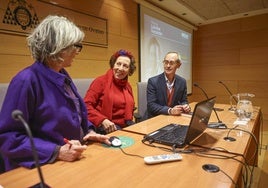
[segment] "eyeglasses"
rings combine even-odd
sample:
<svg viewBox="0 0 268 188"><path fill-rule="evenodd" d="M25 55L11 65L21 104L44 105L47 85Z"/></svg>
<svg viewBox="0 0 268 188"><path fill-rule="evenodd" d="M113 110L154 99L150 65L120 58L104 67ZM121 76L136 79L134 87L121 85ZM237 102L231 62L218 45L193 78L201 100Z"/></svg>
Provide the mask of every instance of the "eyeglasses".
<svg viewBox="0 0 268 188"><path fill-rule="evenodd" d="M77 52L81 52L81 51L83 47L82 43L75 43L77 44L73 44L73 46L76 50Z"/></svg>
<svg viewBox="0 0 268 188"><path fill-rule="evenodd" d="M163 60L163 64L165 65L169 65L173 66L173 65L177 64L177 61L173 61Z"/></svg>

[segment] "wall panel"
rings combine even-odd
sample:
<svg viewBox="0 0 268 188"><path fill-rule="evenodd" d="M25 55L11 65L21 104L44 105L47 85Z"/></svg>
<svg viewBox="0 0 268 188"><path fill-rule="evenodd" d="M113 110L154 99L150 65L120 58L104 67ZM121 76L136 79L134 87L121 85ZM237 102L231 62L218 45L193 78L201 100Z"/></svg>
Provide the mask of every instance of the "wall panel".
<svg viewBox="0 0 268 188"><path fill-rule="evenodd" d="M241 64L262 64L267 65L268 63L268 47L266 46L260 46L262 47L258 47L244 48L240 50L240 58Z"/></svg>
<svg viewBox="0 0 268 188"><path fill-rule="evenodd" d="M76 57L71 67L67 68L67 69L73 78L94 78L105 73L109 67L109 59L112 54L119 49L126 49L131 51L135 57L137 62L137 70L130 79L131 84L133 88L135 102L137 97L136 92L136 83L139 77L138 75L139 71L138 62L138 26L137 5L133 0L92 0L88 1L80 0L72 1L74 0L57 0L59 6L79 12L85 13L85 17L81 17L80 19L87 19L86 14L95 16L109 20L108 21L108 48L103 47L89 46L84 45L82 52ZM26 36L17 36L0 33L0 39L1 43L0 50L0 83L9 82L16 73L23 68L33 63L26 42ZM41 12L45 12L47 15L52 13L51 10L41 7ZM39 2L40 6L45 3ZM44 1L49 2L49 0L45 0Z"/></svg>
<svg viewBox="0 0 268 188"><path fill-rule="evenodd" d="M233 93L248 92L256 95L253 100L253 104L262 108L264 120L264 128L268 131L268 77L267 73L268 67L268 14L219 23L209 25L201 26L195 31L194 46L195 44L193 62L193 80L203 87L207 92L209 96L217 95L217 102L222 103L227 103L229 100L229 95L222 85L218 83L219 80L223 81L230 89ZM189 99L194 101L201 100L203 95L199 88L193 88L193 93Z"/></svg>

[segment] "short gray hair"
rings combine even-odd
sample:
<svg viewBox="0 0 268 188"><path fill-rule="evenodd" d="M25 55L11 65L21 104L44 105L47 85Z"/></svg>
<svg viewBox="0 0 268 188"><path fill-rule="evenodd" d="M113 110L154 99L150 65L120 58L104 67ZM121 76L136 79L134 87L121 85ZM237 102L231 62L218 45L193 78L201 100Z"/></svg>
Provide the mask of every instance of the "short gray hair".
<svg viewBox="0 0 268 188"><path fill-rule="evenodd" d="M166 53L165 57L165 59L167 55L173 53L177 54L177 58L178 57L176 61L178 62L176 63L181 63L181 57L179 53L179 52L174 51L170 51Z"/></svg>
<svg viewBox="0 0 268 188"><path fill-rule="evenodd" d="M49 15L39 24L27 38L28 45L30 49L32 55L35 60L46 64L49 59L51 59L55 61L60 60L59 52L64 49L76 43L82 42L84 37L84 33L72 22L65 17L61 16L57 16Z"/></svg>

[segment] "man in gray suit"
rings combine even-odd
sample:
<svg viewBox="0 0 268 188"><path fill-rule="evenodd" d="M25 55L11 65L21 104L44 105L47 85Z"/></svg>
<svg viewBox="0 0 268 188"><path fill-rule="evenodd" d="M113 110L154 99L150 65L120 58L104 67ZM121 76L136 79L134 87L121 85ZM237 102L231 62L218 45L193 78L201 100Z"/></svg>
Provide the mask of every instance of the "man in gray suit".
<svg viewBox="0 0 268 188"><path fill-rule="evenodd" d="M181 66L181 62L180 55L176 52L168 52L163 60L164 72L158 75L153 77L148 80L147 91L147 108L148 118L156 116L160 114L173 115L181 115L181 113L189 113L191 110L188 104L187 95L187 89L186 80L178 75L176 75L176 70Z"/></svg>

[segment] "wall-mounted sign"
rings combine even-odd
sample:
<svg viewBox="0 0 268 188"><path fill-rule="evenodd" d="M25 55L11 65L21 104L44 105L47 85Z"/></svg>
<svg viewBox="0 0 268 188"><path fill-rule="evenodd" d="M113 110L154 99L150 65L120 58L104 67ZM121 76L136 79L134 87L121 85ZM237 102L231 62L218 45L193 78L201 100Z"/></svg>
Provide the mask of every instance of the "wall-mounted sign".
<svg viewBox="0 0 268 188"><path fill-rule="evenodd" d="M48 15L61 15L67 17L75 23L80 29L84 31L85 35L84 39L83 44L96 46L103 47L108 47L108 24L107 19L102 18L98 17L74 10L58 5L52 4L48 1L44 0L6 0L0 0L1 7L0 8L0 32L3 33L19 35L25 36L29 34L33 28L35 28L40 22L40 21Z"/></svg>

